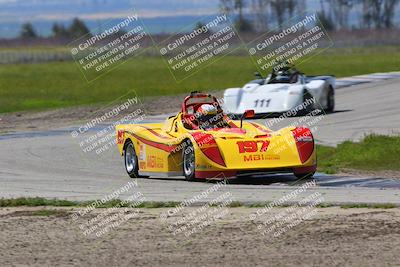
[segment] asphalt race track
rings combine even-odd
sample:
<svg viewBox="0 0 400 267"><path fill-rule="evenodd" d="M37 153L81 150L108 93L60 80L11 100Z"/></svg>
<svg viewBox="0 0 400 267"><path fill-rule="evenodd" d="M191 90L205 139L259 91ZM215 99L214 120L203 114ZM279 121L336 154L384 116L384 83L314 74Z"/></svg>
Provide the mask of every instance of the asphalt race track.
<svg viewBox="0 0 400 267"><path fill-rule="evenodd" d="M22 133L13 133L0 136L0 198L25 197L41 197L80 200L92 200L101 198L131 181L125 173L122 159L114 147L98 155L94 153L84 153L71 135L72 128L42 132ZM334 145L344 140L358 140L368 133L376 133L391 134L400 132L400 78L385 80L379 79L373 82L365 82L366 78L354 78L359 82L348 83L345 79L338 81L341 87L336 92L336 113L328 114L316 124L314 135L318 142L323 144ZM315 178L317 185L309 190L321 192L325 201L331 203L394 203L400 205L400 180L375 177L346 177L317 174ZM249 203L275 200L305 181L296 182L291 175L276 175L272 176L256 177L246 180L231 181L220 190L232 192L234 200ZM147 201L180 201L200 193L210 187L213 183L199 182L186 182L181 176L173 179L154 178L150 179L138 179L138 190L145 196ZM274 129L296 122L300 118L289 118L273 126ZM151 120L159 120L160 117L155 117ZM121 198L129 197L125 193Z"/></svg>

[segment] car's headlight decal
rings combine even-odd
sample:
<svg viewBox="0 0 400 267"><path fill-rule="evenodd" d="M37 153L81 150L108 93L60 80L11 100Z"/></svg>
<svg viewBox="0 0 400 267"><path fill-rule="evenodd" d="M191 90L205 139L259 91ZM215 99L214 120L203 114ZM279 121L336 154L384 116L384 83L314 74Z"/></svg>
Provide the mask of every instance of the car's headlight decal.
<svg viewBox="0 0 400 267"><path fill-rule="evenodd" d="M300 159L302 163L306 162L311 156L314 150L314 140L311 132L308 128L300 127L296 127L292 132L293 136L295 140Z"/></svg>
<svg viewBox="0 0 400 267"><path fill-rule="evenodd" d="M205 133L199 132L195 132L197 133L192 133L192 135L197 144L203 153L208 158L214 162L222 166L227 167L216 142L213 136L213 135Z"/></svg>

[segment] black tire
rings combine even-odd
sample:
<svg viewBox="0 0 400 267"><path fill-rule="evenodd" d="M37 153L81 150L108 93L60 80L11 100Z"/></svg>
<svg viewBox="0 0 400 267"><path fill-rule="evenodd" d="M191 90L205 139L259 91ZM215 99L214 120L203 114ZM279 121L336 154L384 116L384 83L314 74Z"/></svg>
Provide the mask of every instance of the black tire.
<svg viewBox="0 0 400 267"><path fill-rule="evenodd" d="M316 172L310 172L312 173L298 174L293 174L295 175L297 179L309 179L313 178L313 177L315 173Z"/></svg>
<svg viewBox="0 0 400 267"><path fill-rule="evenodd" d="M334 112L335 104L334 92L332 87L330 85L329 90L327 96L327 105L326 112L330 113Z"/></svg>
<svg viewBox="0 0 400 267"><path fill-rule="evenodd" d="M139 178L138 170L139 170L138 162L138 158L136 154L135 149L132 142L129 140L125 143L124 148L124 157L125 169L128 174L131 178Z"/></svg>
<svg viewBox="0 0 400 267"><path fill-rule="evenodd" d="M183 144L182 159L182 163L183 173L187 181L194 181L196 180L195 173L195 153L193 145L190 140L185 140Z"/></svg>
<svg viewBox="0 0 400 267"><path fill-rule="evenodd" d="M239 120L240 118L240 116L235 114L228 114L228 117L232 120Z"/></svg>
<svg viewBox="0 0 400 267"><path fill-rule="evenodd" d="M306 107L301 110L300 110L298 115L302 116L307 115L314 110L314 104L307 104L311 99L312 101L313 97L308 91L304 91L303 94L303 100L302 105L303 105Z"/></svg>

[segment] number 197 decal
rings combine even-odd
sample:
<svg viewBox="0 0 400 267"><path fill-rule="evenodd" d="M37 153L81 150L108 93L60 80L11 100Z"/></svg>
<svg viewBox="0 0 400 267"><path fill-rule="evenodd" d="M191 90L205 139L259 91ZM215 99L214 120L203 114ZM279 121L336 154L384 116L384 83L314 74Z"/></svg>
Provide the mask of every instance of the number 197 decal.
<svg viewBox="0 0 400 267"><path fill-rule="evenodd" d="M260 152L266 152L269 144L270 142L266 140L260 140L258 141L238 141L237 144L239 149L239 153L243 153Z"/></svg>

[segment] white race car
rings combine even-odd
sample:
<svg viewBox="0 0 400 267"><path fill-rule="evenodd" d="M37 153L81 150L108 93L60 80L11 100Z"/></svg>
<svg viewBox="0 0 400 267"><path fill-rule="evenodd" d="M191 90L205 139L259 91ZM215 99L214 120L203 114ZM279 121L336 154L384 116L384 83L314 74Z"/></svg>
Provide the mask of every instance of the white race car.
<svg viewBox="0 0 400 267"><path fill-rule="evenodd" d="M224 107L227 113L235 116L239 116L249 109L254 110L256 115L260 116L273 114L292 113L290 115L305 114L315 109L325 110L327 112L333 112L335 104L335 76L306 76L293 68L287 68L270 73L265 79L258 73L254 73L259 79L251 81L240 88L234 88L226 89L224 93Z"/></svg>

